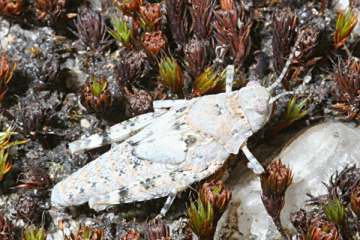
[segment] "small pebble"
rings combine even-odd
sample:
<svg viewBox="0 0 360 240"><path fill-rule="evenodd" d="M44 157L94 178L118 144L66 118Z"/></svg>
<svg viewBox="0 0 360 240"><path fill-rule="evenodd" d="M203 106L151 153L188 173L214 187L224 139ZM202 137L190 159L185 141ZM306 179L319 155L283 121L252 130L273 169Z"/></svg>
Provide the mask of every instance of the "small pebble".
<svg viewBox="0 0 360 240"><path fill-rule="evenodd" d="M91 126L90 122L86 119L81 119L80 124L82 128L89 129Z"/></svg>

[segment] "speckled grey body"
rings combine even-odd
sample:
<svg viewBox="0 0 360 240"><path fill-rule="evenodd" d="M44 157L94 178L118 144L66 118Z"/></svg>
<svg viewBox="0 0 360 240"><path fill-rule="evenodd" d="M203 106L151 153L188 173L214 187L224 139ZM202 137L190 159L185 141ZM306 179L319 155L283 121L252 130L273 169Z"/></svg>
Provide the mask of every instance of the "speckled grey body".
<svg viewBox="0 0 360 240"><path fill-rule="evenodd" d="M250 84L238 91L196 98L182 103L161 114L147 114L115 126L106 137L102 139L103 143L114 141L124 141L113 145L109 151L87 165L56 185L53 189L51 199L53 206L65 207L89 202L90 207L96 210L103 210L109 205L154 199L167 196L174 192L182 191L193 183L201 180L211 175L221 168L230 154L236 154L245 145L248 138L268 121L272 106L269 92L263 87L257 84ZM91 138L82 140L78 144L83 144L82 148L86 149L86 144L92 145ZM114 135L123 136L119 138Z"/></svg>

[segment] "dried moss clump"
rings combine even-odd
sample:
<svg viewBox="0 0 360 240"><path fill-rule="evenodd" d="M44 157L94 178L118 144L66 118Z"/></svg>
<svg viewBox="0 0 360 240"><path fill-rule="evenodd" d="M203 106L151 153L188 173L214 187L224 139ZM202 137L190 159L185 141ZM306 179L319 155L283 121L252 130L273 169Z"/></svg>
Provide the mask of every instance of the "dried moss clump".
<svg viewBox="0 0 360 240"><path fill-rule="evenodd" d="M353 58L345 61L339 60L339 61L336 67L335 78L337 86L339 91L338 98L338 102L334 106L335 109L340 112L345 114L347 120L360 120L359 109L360 111L360 63L358 59Z"/></svg>
<svg viewBox="0 0 360 240"><path fill-rule="evenodd" d="M11 127L10 127L5 130L6 131L0 132L0 181L2 181L3 180L5 175L12 169L12 165L9 160L9 149L14 146L26 143L28 141L22 140L16 140L12 141L12 136L16 135L17 133L13 131Z"/></svg>
<svg viewBox="0 0 360 240"><path fill-rule="evenodd" d="M200 239L205 240L209 240L213 239L218 221L226 209L231 199L231 192L225 188L223 181L212 181L210 182L204 183L201 187L197 200L191 202L189 207L187 209L187 214L189 218L189 224L192 230Z"/></svg>
<svg viewBox="0 0 360 240"><path fill-rule="evenodd" d="M3 101L8 90L10 84L12 80L14 71L16 67L15 63L14 65L10 64L8 57L6 54L0 54L0 103Z"/></svg>
<svg viewBox="0 0 360 240"><path fill-rule="evenodd" d="M337 240L344 239L355 239L360 234L360 230L358 224L358 218L357 213L359 200L358 189L359 189L360 169L355 166L348 166L341 171L334 174L326 185L327 187L327 194L319 196L313 196L309 194L310 198L307 202L308 204L308 211L300 210L292 215L291 220L298 232L298 237L302 237L306 239L316 240L325 239Z"/></svg>
<svg viewBox="0 0 360 240"><path fill-rule="evenodd" d="M293 179L293 175L291 169L283 164L280 159L274 161L269 164L264 173L260 176L262 192L261 198L267 212L272 218L276 226L281 234L287 239L287 235L284 230L280 219L280 213L284 206L285 202L285 193L287 189L291 184Z"/></svg>
<svg viewBox="0 0 360 240"><path fill-rule="evenodd" d="M18 16L22 14L23 8L24 3L23 0L0 0L0 15L11 16Z"/></svg>

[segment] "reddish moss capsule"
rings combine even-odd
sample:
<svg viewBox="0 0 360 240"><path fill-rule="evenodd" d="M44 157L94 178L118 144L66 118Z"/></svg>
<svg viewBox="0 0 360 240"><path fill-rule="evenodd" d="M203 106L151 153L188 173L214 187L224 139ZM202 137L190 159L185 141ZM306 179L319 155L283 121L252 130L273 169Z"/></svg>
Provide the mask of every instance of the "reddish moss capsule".
<svg viewBox="0 0 360 240"><path fill-rule="evenodd" d="M104 230L99 228L94 228L86 226L80 226L80 227L76 234L71 236L72 238L70 239L81 240L85 239L94 240L100 240L104 239Z"/></svg>
<svg viewBox="0 0 360 240"><path fill-rule="evenodd" d="M212 182L204 183L200 191L200 196L202 200L204 203L208 202L213 206L215 213L220 212L218 213L223 213L227 207L228 204L231 199L231 192L226 189L224 183L221 181L210 181Z"/></svg>
<svg viewBox="0 0 360 240"><path fill-rule="evenodd" d="M156 3L152 4L148 3L143 6L140 7L140 12L144 25L145 23L145 28L149 28L151 29L156 28L161 18L161 8L159 3Z"/></svg>
<svg viewBox="0 0 360 240"><path fill-rule="evenodd" d="M106 79L97 80L94 76L92 81L85 84L82 89L81 102L88 110L98 112L104 112L111 108L112 103L112 99L111 94L108 88L108 83Z"/></svg>
<svg viewBox="0 0 360 240"><path fill-rule="evenodd" d="M8 87L12 79L14 70L15 70L16 65L11 66L11 65L6 54L0 54L0 102L3 101L8 90Z"/></svg>
<svg viewBox="0 0 360 240"><path fill-rule="evenodd" d="M150 32L145 33L143 40L143 44L145 49L151 54L153 55L157 55L160 51L160 50L164 48L166 44L164 36L162 32L161 31L157 31L148 33Z"/></svg>
<svg viewBox="0 0 360 240"><path fill-rule="evenodd" d="M225 11L229 11L234 10L235 6L234 0L220 0L220 5L221 9Z"/></svg>
<svg viewBox="0 0 360 240"><path fill-rule="evenodd" d="M291 169L286 166L282 163L280 159L272 162L267 168L266 172L262 175L261 176L261 185L263 193L263 195L269 196L274 195L280 196L284 196L286 190L290 185L292 182L293 177Z"/></svg>
<svg viewBox="0 0 360 240"><path fill-rule="evenodd" d="M140 5L144 4L143 3L143 0L114 0L115 5L117 5L123 13L127 15L131 15L135 12L138 12L139 10Z"/></svg>
<svg viewBox="0 0 360 240"><path fill-rule="evenodd" d="M17 16L21 14L23 10L23 1L21 0L0 0L0 14L2 14L6 16L9 15L15 15Z"/></svg>
<svg viewBox="0 0 360 240"><path fill-rule="evenodd" d="M326 221L321 219L317 219L313 221L312 222L306 239L311 240L339 240L340 236L335 224Z"/></svg>
<svg viewBox="0 0 360 240"><path fill-rule="evenodd" d="M140 233L134 230L131 230L127 232L124 236L120 237L120 240L140 240Z"/></svg>

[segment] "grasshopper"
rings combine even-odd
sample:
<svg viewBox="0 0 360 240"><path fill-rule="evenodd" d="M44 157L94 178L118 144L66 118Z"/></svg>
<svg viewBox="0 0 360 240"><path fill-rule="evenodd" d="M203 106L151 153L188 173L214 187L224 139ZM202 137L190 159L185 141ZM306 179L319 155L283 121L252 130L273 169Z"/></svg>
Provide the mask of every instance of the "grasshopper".
<svg viewBox="0 0 360 240"><path fill-rule="evenodd" d="M159 215L165 215L175 198L176 194L184 190L192 184L210 176L222 167L229 156L242 150L248 160L248 166L257 174L261 174L264 170L262 166L248 149L247 144L247 139L264 126L270 119L273 103L287 92L271 97L272 90L281 83L294 57L296 48L301 38L301 32L282 72L276 81L268 88L263 87L257 82L250 82L244 87L236 91L232 91L232 84L234 72L234 65L227 66L226 83L226 92L194 98L190 100L170 100L154 102L154 112L141 115L111 127L107 132L101 135L97 134L68 144L72 154L109 144L113 144L111 149L99 157L54 186L51 197L52 207L61 208L88 203L91 208L97 211L105 210L108 206L119 204L144 201L164 197L168 197Z"/></svg>

